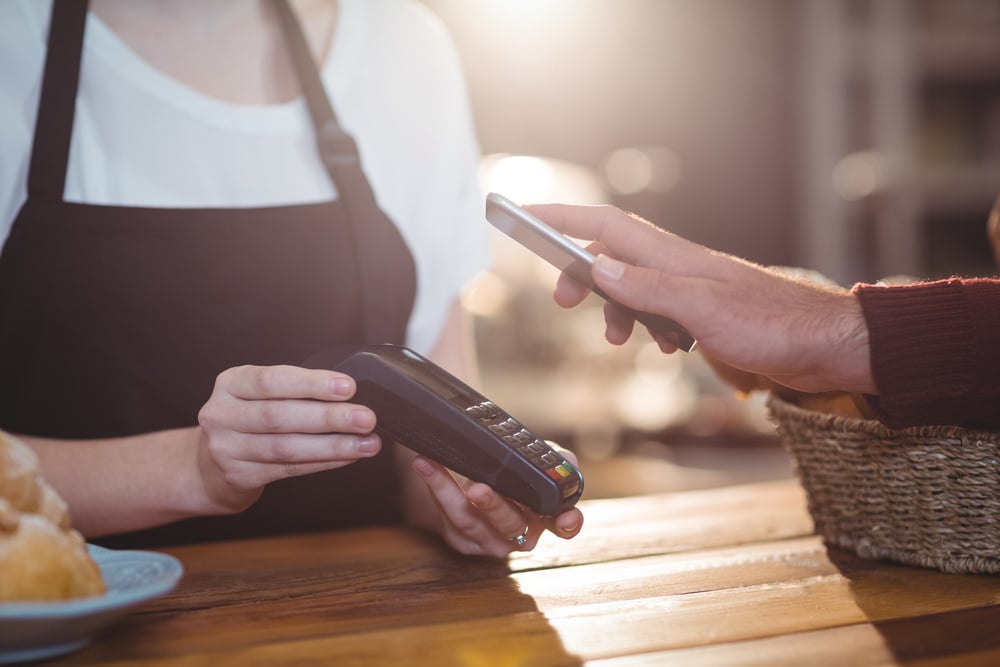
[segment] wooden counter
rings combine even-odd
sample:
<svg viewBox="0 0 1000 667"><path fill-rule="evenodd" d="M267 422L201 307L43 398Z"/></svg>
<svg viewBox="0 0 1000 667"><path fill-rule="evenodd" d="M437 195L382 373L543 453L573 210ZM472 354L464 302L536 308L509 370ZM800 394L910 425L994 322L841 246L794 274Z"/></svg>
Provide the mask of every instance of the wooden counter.
<svg viewBox="0 0 1000 667"><path fill-rule="evenodd" d="M432 538L396 527L182 547L168 550L185 564L186 574L174 592L143 606L75 654L46 663L58 667L73 665L408 665L486 667L573 665L620 667L639 665L1000 665L1000 577L953 575L862 559L827 547L814 535L800 487L791 480L710 490L582 502L587 521L579 538L566 542L547 535L533 553L518 554L508 563L455 555Z"/></svg>

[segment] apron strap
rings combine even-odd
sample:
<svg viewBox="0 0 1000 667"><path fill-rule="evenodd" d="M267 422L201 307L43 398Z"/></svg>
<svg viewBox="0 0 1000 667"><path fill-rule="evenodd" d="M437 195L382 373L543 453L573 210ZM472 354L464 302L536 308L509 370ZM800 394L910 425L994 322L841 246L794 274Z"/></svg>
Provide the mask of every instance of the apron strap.
<svg viewBox="0 0 1000 667"><path fill-rule="evenodd" d="M373 191L361 168L359 153L354 139L341 128L326 93L301 28L287 0L275 0L282 26L308 106L315 132L317 146L322 162L339 193L350 227L360 269L360 290L363 306L363 337L367 343L401 342L398 321L400 315L386 295L399 289L398 277L401 272L394 267L385 267L379 253L385 230L395 227L377 205ZM63 201L89 0L54 0L28 178L28 194L51 201Z"/></svg>
<svg viewBox="0 0 1000 667"><path fill-rule="evenodd" d="M62 201L63 197L74 118L86 18L89 4L87 0L54 0L49 29L48 42L28 177L28 193L51 201Z"/></svg>
<svg viewBox="0 0 1000 667"><path fill-rule="evenodd" d="M322 162L337 189L351 227L359 264L363 310L363 336L367 343L402 342L392 323L399 317L386 295L398 289L396 274L390 267L383 267L378 251L381 233L374 221L379 217L385 218L388 224L392 224L378 206L370 185L362 170L360 156L355 140L341 128L301 28L287 0L276 0L275 4L281 19L281 24L314 127L316 144Z"/></svg>

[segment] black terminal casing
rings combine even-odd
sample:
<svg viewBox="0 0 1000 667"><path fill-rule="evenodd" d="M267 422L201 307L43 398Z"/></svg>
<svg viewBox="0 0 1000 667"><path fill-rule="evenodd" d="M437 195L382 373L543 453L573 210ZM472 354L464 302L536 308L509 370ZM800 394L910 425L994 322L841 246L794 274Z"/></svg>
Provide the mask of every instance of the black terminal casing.
<svg viewBox="0 0 1000 667"><path fill-rule="evenodd" d="M376 432L384 438L395 441L472 480L485 483L503 495L522 504L541 515L553 516L573 507L583 492L583 477L574 465L489 400L437 365L406 347L394 345L369 345L333 350L314 356L302 365L312 368L328 368L351 376L357 384L357 391L351 402L367 406L375 412L377 419Z"/></svg>

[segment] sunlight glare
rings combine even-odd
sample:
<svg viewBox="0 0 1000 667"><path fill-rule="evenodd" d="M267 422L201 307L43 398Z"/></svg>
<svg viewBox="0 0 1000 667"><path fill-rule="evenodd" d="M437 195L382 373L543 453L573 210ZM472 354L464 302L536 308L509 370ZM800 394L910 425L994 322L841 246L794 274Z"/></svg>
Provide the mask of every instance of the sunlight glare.
<svg viewBox="0 0 1000 667"><path fill-rule="evenodd" d="M596 174L584 166L570 162L537 156L524 155L494 154L483 156L480 165L480 182L484 192L496 191L520 203L526 203L558 201L581 204L607 203L607 195Z"/></svg>
<svg viewBox="0 0 1000 667"><path fill-rule="evenodd" d="M484 9L511 21L534 21L569 12L572 5L572 0L479 0Z"/></svg>

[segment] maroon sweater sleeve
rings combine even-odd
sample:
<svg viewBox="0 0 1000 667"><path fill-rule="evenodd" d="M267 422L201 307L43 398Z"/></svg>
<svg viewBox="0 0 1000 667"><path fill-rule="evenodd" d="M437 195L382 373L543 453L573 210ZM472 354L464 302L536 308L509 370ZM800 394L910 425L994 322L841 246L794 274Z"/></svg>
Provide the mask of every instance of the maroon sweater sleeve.
<svg viewBox="0 0 1000 667"><path fill-rule="evenodd" d="M854 287L869 329L872 371L879 396L869 398L881 421L893 429L913 425L945 424L987 428L1000 426L1000 279L955 279L888 287L860 284Z"/></svg>

